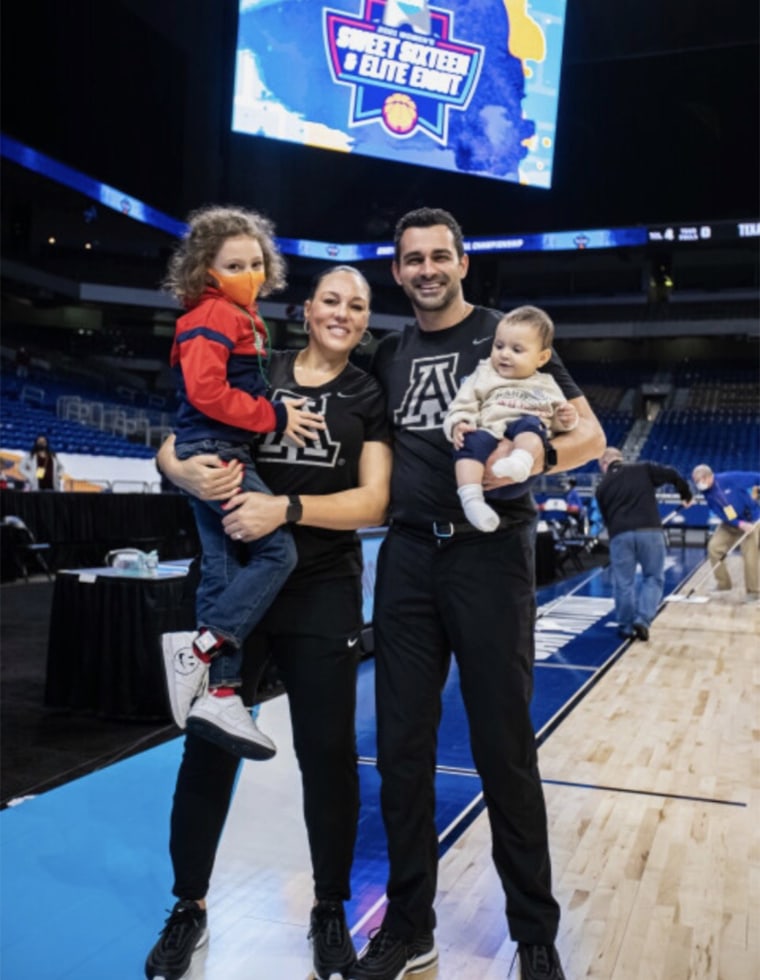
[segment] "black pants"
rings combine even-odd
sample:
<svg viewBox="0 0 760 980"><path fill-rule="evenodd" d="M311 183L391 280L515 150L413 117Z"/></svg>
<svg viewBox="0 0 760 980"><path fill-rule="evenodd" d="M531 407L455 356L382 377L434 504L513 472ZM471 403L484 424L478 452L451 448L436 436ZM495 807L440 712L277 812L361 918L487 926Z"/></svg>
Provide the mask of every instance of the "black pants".
<svg viewBox="0 0 760 980"><path fill-rule="evenodd" d="M436 830L434 776L442 694L453 650L457 660L474 761L481 778L492 832L493 859L507 898L507 917L513 941L552 944L557 932L560 910L552 895L546 812L529 709L533 685L535 601L534 572L534 526L526 525L492 533L465 533L440 544L430 533L391 528L378 556L374 622L378 732L378 764L382 780L381 797L389 851L388 907L383 925L404 938L435 926L433 906L437 882L438 846Z"/></svg>
<svg viewBox="0 0 760 980"><path fill-rule="evenodd" d="M344 900L350 898L350 875L358 822L359 792L355 730L356 684L360 647L356 640L360 623L360 601L355 584L349 580L315 585L307 600L324 613L325 635L304 635L280 630L284 603L276 599L271 616L263 621L246 653L266 651L273 659L289 700L294 746L302 777L303 802L317 899ZM227 814L240 760L199 737L187 734L172 808L170 850L175 876L173 892L178 898L201 899L207 894L217 848ZM288 607L291 623L298 620L298 610ZM260 670L267 657L258 656Z"/></svg>

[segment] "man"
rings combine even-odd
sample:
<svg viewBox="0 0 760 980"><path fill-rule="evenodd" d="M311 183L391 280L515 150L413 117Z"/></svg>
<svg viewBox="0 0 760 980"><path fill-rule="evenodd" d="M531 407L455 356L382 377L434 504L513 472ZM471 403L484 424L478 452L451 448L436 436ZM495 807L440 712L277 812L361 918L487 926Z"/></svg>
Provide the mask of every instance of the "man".
<svg viewBox="0 0 760 980"><path fill-rule="evenodd" d="M729 591L733 586L724 560L727 555L739 541L743 560L746 596L746 601L752 602L760 599L759 565L760 505L754 495L760 485L760 472L731 471L715 474L707 464L700 464L693 469L692 478L698 490L702 493L709 508L719 518L720 523L708 541L708 556L712 565L718 591Z"/></svg>
<svg viewBox="0 0 760 980"><path fill-rule="evenodd" d="M687 482L676 469L648 461L624 463L622 453L616 448L607 448L598 462L603 476L595 494L610 541L610 558L618 633L624 639L636 637L645 642L649 637L649 628L660 604L663 594L666 547L656 495L656 488L669 484L675 486L685 506L691 502L692 494ZM636 573L640 565L642 573L642 583L637 596Z"/></svg>
<svg viewBox="0 0 760 980"><path fill-rule="evenodd" d="M490 502L499 515L499 528L487 534L474 529L464 517L457 494L451 449L441 425L461 381L489 351L500 312L468 304L462 286L468 267L460 226L446 210L423 208L403 216L396 226L393 276L411 301L417 322L381 342L372 368L385 389L393 433L392 520L378 559L374 622L379 771L382 779L381 798L390 865L387 893L389 901L382 925L349 975L352 980L398 980L435 962L437 954L434 937L438 853L434 783L441 696L454 650L470 728L473 757L481 778L492 830L494 861L507 897L507 916L511 937L518 943L523 980L565 980L555 945L560 910L552 894L546 812L529 709L532 690L535 608L534 565L535 507L524 487L514 487L512 500L492 496ZM555 354L547 366L581 417L576 429L544 444L551 469L566 470L599 456L605 437L587 402ZM484 483L489 489L508 485L491 477Z"/></svg>

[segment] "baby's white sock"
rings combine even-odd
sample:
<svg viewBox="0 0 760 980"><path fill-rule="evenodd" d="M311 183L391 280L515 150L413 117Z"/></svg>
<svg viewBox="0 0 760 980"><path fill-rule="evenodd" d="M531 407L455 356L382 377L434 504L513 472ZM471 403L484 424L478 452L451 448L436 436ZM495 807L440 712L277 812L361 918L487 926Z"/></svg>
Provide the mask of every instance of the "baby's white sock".
<svg viewBox="0 0 760 980"><path fill-rule="evenodd" d="M523 449L514 449L509 456L500 458L492 464L492 473L499 478L509 477L516 483L521 483L528 479L534 464L534 460L531 454Z"/></svg>
<svg viewBox="0 0 760 980"><path fill-rule="evenodd" d="M470 523L476 528L484 532L491 532L497 529L500 520L499 515L484 501L483 487L479 484L468 484L459 487L457 491L461 501L465 515Z"/></svg>

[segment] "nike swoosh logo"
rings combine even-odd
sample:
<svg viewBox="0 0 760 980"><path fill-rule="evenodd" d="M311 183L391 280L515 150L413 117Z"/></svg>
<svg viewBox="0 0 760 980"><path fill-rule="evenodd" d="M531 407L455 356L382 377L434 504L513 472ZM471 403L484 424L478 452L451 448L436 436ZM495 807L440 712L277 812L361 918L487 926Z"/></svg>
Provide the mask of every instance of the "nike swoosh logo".
<svg viewBox="0 0 760 980"><path fill-rule="evenodd" d="M346 645L350 648L354 647L358 642L358 637L354 637L354 638L348 640Z"/></svg>
<svg viewBox="0 0 760 980"><path fill-rule="evenodd" d="M478 339L473 339L472 344L474 345L478 345L484 343L488 341L492 341L494 339L490 336L487 337Z"/></svg>

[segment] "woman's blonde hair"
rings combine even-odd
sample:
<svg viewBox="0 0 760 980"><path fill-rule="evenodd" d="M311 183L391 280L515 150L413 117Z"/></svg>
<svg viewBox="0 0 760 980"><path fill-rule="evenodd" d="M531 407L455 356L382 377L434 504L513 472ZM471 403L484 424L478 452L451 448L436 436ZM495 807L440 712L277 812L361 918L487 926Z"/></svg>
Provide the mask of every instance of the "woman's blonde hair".
<svg viewBox="0 0 760 980"><path fill-rule="evenodd" d="M223 244L228 238L243 235L253 238L260 244L264 259L265 279L258 296L265 296L286 286L286 265L274 239L274 224L267 218L255 211L235 206L209 205L189 213L186 232L170 258L162 286L185 307L192 307L197 303L209 282L208 271Z"/></svg>

